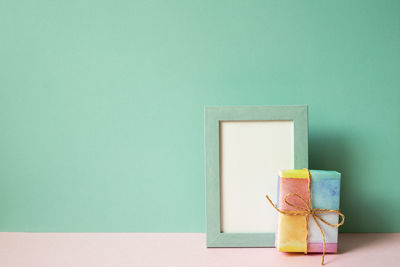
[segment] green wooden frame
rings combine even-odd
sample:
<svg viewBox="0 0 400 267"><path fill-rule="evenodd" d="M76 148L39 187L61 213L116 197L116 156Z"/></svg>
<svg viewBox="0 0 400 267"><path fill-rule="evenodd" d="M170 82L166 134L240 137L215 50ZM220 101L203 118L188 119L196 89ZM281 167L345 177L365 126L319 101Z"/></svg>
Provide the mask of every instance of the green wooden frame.
<svg viewBox="0 0 400 267"><path fill-rule="evenodd" d="M220 128L220 121L242 121L289 120L294 122L294 165L296 169L304 168L308 168L308 106L232 106L228 107L205 107L205 146L206 168L206 187L207 247L275 247L275 233L225 233L221 232L220 217Z"/></svg>

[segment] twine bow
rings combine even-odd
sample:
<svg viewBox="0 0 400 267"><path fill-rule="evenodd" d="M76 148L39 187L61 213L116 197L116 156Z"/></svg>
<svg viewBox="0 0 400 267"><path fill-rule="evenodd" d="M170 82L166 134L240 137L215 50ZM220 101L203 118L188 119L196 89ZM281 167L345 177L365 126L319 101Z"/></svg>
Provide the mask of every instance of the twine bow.
<svg viewBox="0 0 400 267"><path fill-rule="evenodd" d="M318 208L311 209L310 204L303 197L296 193L287 193L283 199L286 204L297 209L292 211L279 209L270 199L267 194L266 197L270 204L279 212L286 215L293 216L306 216L306 245L308 238L308 215L311 215L321 234L323 241L323 252L322 256L321 265L324 265L324 260L326 248L325 236L319 223L318 224L318 220L332 227L337 228L344 224L345 216L339 210L325 209L316 209ZM341 218L340 223L336 224L332 224L322 219L320 215L326 213L330 213L330 212L338 214ZM297 205L291 203L286 199L291 196L296 197L304 203L304 208ZM307 171L308 184L310 195L311 200L310 183L310 173L308 169L303 169ZM306 246L305 254L307 254L307 248Z"/></svg>

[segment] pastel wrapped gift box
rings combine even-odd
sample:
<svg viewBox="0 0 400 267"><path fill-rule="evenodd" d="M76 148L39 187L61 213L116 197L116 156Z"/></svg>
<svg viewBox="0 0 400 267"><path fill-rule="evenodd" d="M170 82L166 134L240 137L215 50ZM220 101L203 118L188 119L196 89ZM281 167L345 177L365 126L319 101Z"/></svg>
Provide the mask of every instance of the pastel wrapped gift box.
<svg viewBox="0 0 400 267"><path fill-rule="evenodd" d="M310 170L304 169L302 170L283 170L279 171L278 190L278 202L275 206L267 196L271 204L276 208L279 213L278 218L278 229L276 233L276 246L278 251L287 252L323 253L323 258L325 253L336 253L338 240L338 227L344 223L344 215L339 212L340 190L340 182L341 174L335 171ZM343 218L339 224L339 216Z"/></svg>

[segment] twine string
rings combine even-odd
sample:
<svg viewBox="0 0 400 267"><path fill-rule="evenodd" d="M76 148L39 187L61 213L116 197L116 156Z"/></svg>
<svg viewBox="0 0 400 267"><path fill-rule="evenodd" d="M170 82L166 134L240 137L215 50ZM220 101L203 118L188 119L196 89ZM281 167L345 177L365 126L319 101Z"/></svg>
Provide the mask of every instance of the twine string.
<svg viewBox="0 0 400 267"><path fill-rule="evenodd" d="M318 220L332 227L337 228L344 224L345 216L339 210L325 209L320 209L316 208L312 209L307 201L303 197L296 193L289 193L284 196L284 202L289 206L296 208L296 210L283 210L278 208L271 200L268 195L266 197L269 202L279 213L290 216L307 216L306 225L306 244L308 240L308 215L311 215L321 234L323 241L323 252L322 256L321 265L324 265L324 259L326 251L326 245L325 236L321 227ZM332 224L321 218L321 215L327 213L334 213L338 214L341 218L340 222L337 224ZM287 199L291 196L295 197L302 201L305 206L302 207L292 203ZM306 169L308 173L309 187L310 185L310 175L308 170ZM306 248L305 254L307 254L307 246Z"/></svg>

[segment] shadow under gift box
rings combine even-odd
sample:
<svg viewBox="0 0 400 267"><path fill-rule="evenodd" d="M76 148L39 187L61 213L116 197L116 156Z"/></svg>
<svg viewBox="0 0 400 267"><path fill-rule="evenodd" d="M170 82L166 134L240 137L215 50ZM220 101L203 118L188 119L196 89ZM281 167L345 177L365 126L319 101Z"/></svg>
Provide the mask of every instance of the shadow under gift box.
<svg viewBox="0 0 400 267"><path fill-rule="evenodd" d="M308 218L308 235L306 230L307 222L307 215L302 215L292 216L279 213L278 218L278 230L276 236L276 246L279 252L303 252L318 253L323 253L323 240L320 231L312 218ZM340 198L340 180L341 174L335 171L310 170L311 178L311 208L327 209L338 210ZM298 209L289 205L284 202L284 197L289 193L297 193L306 200L309 200L310 196L308 181L308 170L282 170L279 172L278 189L278 208L282 210L290 210L294 211ZM332 227L324 223L318 222L325 236L326 244L326 253L337 253L338 232L338 228ZM337 224L339 219L339 215L335 213L326 213L319 216L330 224ZM293 204L300 207L304 207L304 203L298 198L292 198L288 197L288 201Z"/></svg>

